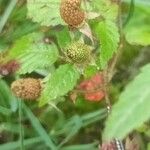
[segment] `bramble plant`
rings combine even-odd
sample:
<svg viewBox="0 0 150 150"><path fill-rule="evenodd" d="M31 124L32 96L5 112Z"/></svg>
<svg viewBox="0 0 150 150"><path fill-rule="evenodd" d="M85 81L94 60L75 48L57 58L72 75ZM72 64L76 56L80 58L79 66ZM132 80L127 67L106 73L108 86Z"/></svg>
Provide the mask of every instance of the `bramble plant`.
<svg viewBox="0 0 150 150"><path fill-rule="evenodd" d="M137 0L137 2L126 0L26 0L10 0L7 5L6 0L1 0L0 3L0 90L0 111L3 115L0 119L2 125L0 125L0 140L3 133L6 136L10 134L10 138L3 139L0 146L1 150L30 149L59 150L122 150L126 149L133 150L149 150L150 146L150 142L142 140L150 137L149 133L150 129L148 121L150 117L150 62L150 53L148 53L150 42L150 23L149 19L150 11L149 7L150 3L146 0ZM80 133L81 129L87 129L84 131L87 135L87 141L77 139L71 140ZM94 134L88 140L88 124L96 128ZM69 114L70 119L66 121L65 110ZM78 109L80 114L87 113L81 116L77 114ZM31 125L32 125L36 132L32 132ZM17 119L17 110L19 114L19 122ZM101 121L99 125L95 124L99 121ZM20 137L19 141L13 141ZM99 132L97 137L97 129ZM80 139L84 139L85 135Z"/></svg>

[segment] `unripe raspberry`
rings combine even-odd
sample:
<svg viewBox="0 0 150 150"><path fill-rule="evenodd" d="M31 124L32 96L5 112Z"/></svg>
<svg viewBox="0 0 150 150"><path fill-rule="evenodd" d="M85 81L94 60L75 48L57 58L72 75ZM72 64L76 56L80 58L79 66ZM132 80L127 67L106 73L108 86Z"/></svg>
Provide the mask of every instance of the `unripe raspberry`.
<svg viewBox="0 0 150 150"><path fill-rule="evenodd" d="M39 79L30 78L26 78L24 79L19 79L15 81L11 84L11 89L16 96L22 99L30 100L34 100L36 99L40 96L41 90L41 84Z"/></svg>
<svg viewBox="0 0 150 150"><path fill-rule="evenodd" d="M85 13L81 10L80 6L81 4L81 0L61 0L60 10L60 14L62 18L68 25L76 27L82 24L85 18Z"/></svg>
<svg viewBox="0 0 150 150"><path fill-rule="evenodd" d="M89 46L85 44L79 42L75 42L71 44L67 47L66 46L65 52L67 56L73 63L77 63L79 64L84 63L89 61L90 57L91 50Z"/></svg>

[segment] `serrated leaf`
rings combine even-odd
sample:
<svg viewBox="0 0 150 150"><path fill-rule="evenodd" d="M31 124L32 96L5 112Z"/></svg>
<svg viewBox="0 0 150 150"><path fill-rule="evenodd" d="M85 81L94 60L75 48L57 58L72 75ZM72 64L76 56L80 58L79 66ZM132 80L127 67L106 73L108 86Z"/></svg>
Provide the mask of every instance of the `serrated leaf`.
<svg viewBox="0 0 150 150"><path fill-rule="evenodd" d="M13 59L17 59L20 64L20 68L18 72L20 74L30 73L38 69L43 69L50 66L57 60L58 56L58 51L55 45L53 44L47 44L43 42L44 37L43 34L39 33L34 33L24 36L15 42L13 47L10 50L9 54L9 58Z"/></svg>
<svg viewBox="0 0 150 150"><path fill-rule="evenodd" d="M63 20L62 22L59 12L60 2L60 0L27 0L27 6L28 12L27 16L33 20L31 21L37 22L44 26L50 26L50 25L54 26L59 24L63 24Z"/></svg>
<svg viewBox="0 0 150 150"><path fill-rule="evenodd" d="M15 59L17 58L26 52L31 45L37 41L39 42L40 41L42 36L44 35L40 33L31 33L33 34L29 34L22 37L18 39L14 42L12 47L9 51L8 57L10 58L8 59Z"/></svg>
<svg viewBox="0 0 150 150"><path fill-rule="evenodd" d="M110 140L114 138L122 139L134 129L138 128L140 126L146 121L150 118L150 108L149 110L150 104L150 63L143 68L141 73L131 82L121 94L119 98L119 101L113 106L112 111L106 123L106 127L104 131L104 139L106 140Z"/></svg>
<svg viewBox="0 0 150 150"><path fill-rule="evenodd" d="M98 13L104 18L108 20L112 20L112 21L116 20L118 13L118 5L115 3L113 3L109 0L93 0L91 3L91 4L96 12L100 12Z"/></svg>
<svg viewBox="0 0 150 150"><path fill-rule="evenodd" d="M73 65L69 64L64 64L66 65L62 65L55 71L47 82L40 98L40 106L41 106L47 103L51 100L56 99L58 97L63 96L69 92L69 91L73 89L73 88L76 84L78 77L79 79L79 74L75 67Z"/></svg>
<svg viewBox="0 0 150 150"><path fill-rule="evenodd" d="M58 52L56 46L52 44L50 45L48 45L43 43L39 43L37 44L33 44L27 52L20 56L20 58L19 58L22 65L21 64L21 68L20 68L18 73L21 74L30 73L35 70L38 69L42 69L50 66L57 60L58 56Z"/></svg>
<svg viewBox="0 0 150 150"><path fill-rule="evenodd" d="M111 21L104 20L104 21L99 22L95 27L95 29L94 29L97 36L100 41L100 62L102 69L105 68L108 62L112 57L115 52L116 52L118 48L119 38L119 34L118 29L115 23Z"/></svg>
<svg viewBox="0 0 150 150"><path fill-rule="evenodd" d="M71 38L67 27L65 27L60 31L58 31L54 33L56 36L57 37L57 41L60 47L63 48L69 43L71 42Z"/></svg>

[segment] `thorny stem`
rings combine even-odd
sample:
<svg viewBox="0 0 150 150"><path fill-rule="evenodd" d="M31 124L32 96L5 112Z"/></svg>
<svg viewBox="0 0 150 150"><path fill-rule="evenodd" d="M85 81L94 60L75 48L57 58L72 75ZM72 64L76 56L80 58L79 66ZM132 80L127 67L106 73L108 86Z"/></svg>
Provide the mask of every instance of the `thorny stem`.
<svg viewBox="0 0 150 150"><path fill-rule="evenodd" d="M123 42L123 35L122 26L121 11L121 0L118 0L117 5L118 3L118 20L117 18L118 24L117 22L118 26L118 27L120 35L120 42L118 48L117 53L112 60L112 61L108 67L104 72L103 77L104 75L104 79L105 87L104 85L105 94L106 104L108 109L108 113L110 112L111 104L109 97L109 91L108 86L111 81L113 76L115 73L115 68L118 61L120 57L122 52Z"/></svg>
<svg viewBox="0 0 150 150"><path fill-rule="evenodd" d="M118 61L121 55L122 51L121 52L123 45L123 35L122 26L121 11L121 0L119 0L117 1L118 7L118 27L120 35L120 43L118 48L117 53L114 57L110 65L104 72L104 76L105 90L104 88L105 92L105 97L107 108L108 116L111 110L111 103L109 97L109 93L108 84L110 83L115 72L115 68ZM124 150L124 148L121 140L120 142L118 139L115 139L115 140L117 147L119 143L119 147L116 148L118 149Z"/></svg>

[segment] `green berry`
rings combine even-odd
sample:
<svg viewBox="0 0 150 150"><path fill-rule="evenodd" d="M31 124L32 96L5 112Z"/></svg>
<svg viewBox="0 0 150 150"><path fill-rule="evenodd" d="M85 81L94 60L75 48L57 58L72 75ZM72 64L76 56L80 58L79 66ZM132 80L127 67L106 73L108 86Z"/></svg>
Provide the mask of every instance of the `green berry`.
<svg viewBox="0 0 150 150"><path fill-rule="evenodd" d="M77 63L79 64L84 63L89 61L91 50L89 46L83 43L77 42L75 42L66 47L65 52L67 56L73 63Z"/></svg>

